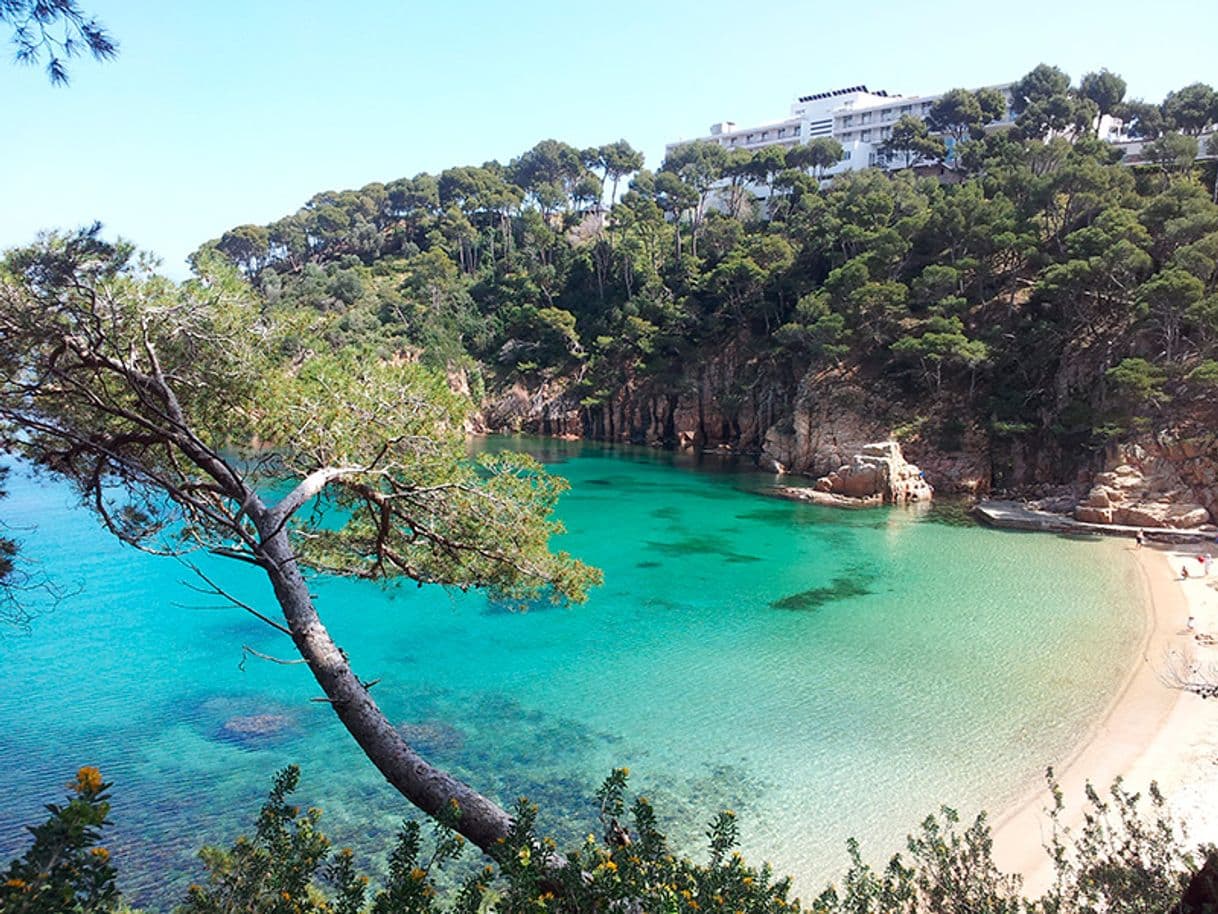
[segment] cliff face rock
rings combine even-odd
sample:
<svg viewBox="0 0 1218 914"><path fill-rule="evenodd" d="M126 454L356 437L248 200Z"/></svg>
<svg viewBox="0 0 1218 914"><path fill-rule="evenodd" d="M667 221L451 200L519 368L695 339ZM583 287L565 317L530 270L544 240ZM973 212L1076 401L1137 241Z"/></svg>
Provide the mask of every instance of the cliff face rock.
<svg viewBox="0 0 1218 914"><path fill-rule="evenodd" d="M1218 515L1218 453L1213 435L1183 440L1165 431L1146 446L1135 444L1124 445L1114 450L1110 456L1105 470L1094 477L1090 491L1075 510L1075 519L1093 523L1154 527L1194 528L1208 523Z"/></svg>
<svg viewBox="0 0 1218 914"><path fill-rule="evenodd" d="M482 420L487 430L582 437L655 446L684 447L725 446L745 452L758 453L766 429L789 410L788 397L781 385L743 381L757 376L758 368L741 340L724 345L714 357L689 368L683 376L663 381L656 379L641 380L628 375L594 403L582 403L576 378L556 379L528 385L516 380L483 405Z"/></svg>
<svg viewBox="0 0 1218 914"><path fill-rule="evenodd" d="M910 420L910 413L862 384L836 371L805 375L799 386L790 417L768 428L759 462L767 470L777 466L788 472L824 476L851 462L855 454L863 454L873 442L888 440L893 428ZM989 453L984 436L971 430L964 431L959 449L949 453L921 440L902 446L942 491L977 496L989 493L991 473Z"/></svg>
<svg viewBox="0 0 1218 914"><path fill-rule="evenodd" d="M808 375L801 381L790 417L770 427L763 436L762 461L773 461L791 472L823 476L848 463L870 443L887 439L891 428L881 419L886 407L861 386L846 379L823 375Z"/></svg>
<svg viewBox="0 0 1218 914"><path fill-rule="evenodd" d="M880 478L868 466L855 467L855 456L870 456L869 445L889 439L896 428L911 428L903 455L922 469L939 493L987 496L993 487L1005 489L1011 497L1044 499L1046 509L1069 512L1085 522L1154 527L1193 527L1218 520L1218 423L1210 413L1195 412L1187 427L1180 425L1111 450L1102 459L1087 452L1063 450L1050 435L992 437L985 429L965 421L967 410L950 402L912 402L881 377L866 378L857 371L827 370L805 373L791 394L789 384L767 374L750 354L745 339L727 343L711 358L688 366L672 377L639 379L627 374L595 403L580 400L588 391L575 377L511 384L484 403L479 430L519 432L672 447L718 448L759 455L758 466L772 472L834 478L820 494L841 495L841 499L886 497L875 492L857 496ZM450 374L450 386L464 388L464 378ZM958 429L950 438L943 431L953 425Z"/></svg>
<svg viewBox="0 0 1218 914"><path fill-rule="evenodd" d="M888 504L903 504L913 501L930 501L934 492L918 467L905 461L899 444L893 441L865 444L859 453L854 455L848 463L817 480L815 487L819 491L855 499L875 499Z"/></svg>
<svg viewBox="0 0 1218 914"><path fill-rule="evenodd" d="M493 399L483 405L481 424L486 430L503 433L529 432L535 434L559 437L582 437L584 433L582 410L578 401L568 393L566 386L545 382L533 390L518 382L504 389Z"/></svg>

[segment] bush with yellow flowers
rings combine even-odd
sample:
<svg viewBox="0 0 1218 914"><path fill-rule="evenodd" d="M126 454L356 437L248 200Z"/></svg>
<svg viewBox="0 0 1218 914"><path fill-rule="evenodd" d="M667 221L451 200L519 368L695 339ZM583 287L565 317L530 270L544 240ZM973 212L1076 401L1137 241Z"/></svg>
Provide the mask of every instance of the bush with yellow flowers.
<svg viewBox="0 0 1218 914"><path fill-rule="evenodd" d="M112 911L118 906L118 892L115 884L116 872L107 849L100 844L103 828L108 824L110 784L105 783L98 768L87 766L79 769L74 780L67 785L70 795L66 804L47 804L50 818L40 825L29 827L34 841L25 855L11 863L0 879L0 911L4 914L89 914Z"/></svg>
<svg viewBox="0 0 1218 914"><path fill-rule="evenodd" d="M857 841L848 842L850 865L839 886L831 886L807 906L790 897L790 879L776 878L769 866L751 867L737 851L738 825L731 810L718 814L708 827L709 854L704 864L672 852L646 797L626 804L627 770L614 771L597 793L600 836L592 834L566 854L536 832L537 808L522 798L515 807L513 827L490 855L492 863L459 882L443 869L463 853L465 842L454 830L460 810L446 809L426 841L417 822L405 822L390 857L387 878L376 890L356 871L351 850L334 851L320 828L320 810L302 810L288 801L300 780L295 765L279 773L251 837L239 837L230 849L206 848L199 854L208 875L191 889L174 914L615 914L975 914L1210 914L1218 913L1218 850L1211 847L1192 853L1152 785L1149 810L1118 781L1105 798L1090 787L1084 824L1073 834L1063 825L1061 793L1050 774L1052 830L1046 847L1057 875L1051 890L1039 899L1023 898L1018 878L1001 873L993 863L991 833L983 814L965 829L951 808L927 818L900 854L878 871L863 860ZM82 768L71 785L72 795L66 806L50 805L51 819L31 830L35 842L25 856L11 864L0 887L0 914L122 914L110 856L99 843L109 808L106 785L96 768Z"/></svg>

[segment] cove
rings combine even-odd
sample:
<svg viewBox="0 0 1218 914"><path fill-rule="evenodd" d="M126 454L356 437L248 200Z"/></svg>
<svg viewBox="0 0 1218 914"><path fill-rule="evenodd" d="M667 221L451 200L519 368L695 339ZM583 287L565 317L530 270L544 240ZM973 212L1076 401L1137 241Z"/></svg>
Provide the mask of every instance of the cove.
<svg viewBox="0 0 1218 914"><path fill-rule="evenodd" d="M594 790L613 766L630 766L632 789L651 798L673 843L700 855L704 825L722 807L739 813L745 853L794 876L805 898L845 865L845 838L857 836L868 859L883 859L938 804L996 812L1037 784L1046 765L1061 763L1087 734L1121 685L1145 625L1137 568L1119 544L995 531L962 523L949 512L886 509L842 513L760 495L774 479L716 460L587 443L496 439L482 445L529 450L572 483L559 508L568 532L554 544L604 569L605 582L582 607L514 612L475 593L317 578L318 606L361 677L375 679L380 704L432 758L505 804L524 794L541 806L541 830L575 841L595 822ZM132 903L167 909L200 873L194 851L249 829L274 771L293 761L304 768L299 802L325 809L324 826L337 845L353 845L368 866L382 866L407 806L379 777L334 719L305 670L243 657L242 647L290 658L287 640L255 619L190 590L185 566L118 546L62 487L17 473L2 509L36 571L69 592L56 605L43 601L30 631L0 634L0 860L13 856L79 764L95 764L116 784L111 847ZM275 611L260 577L237 564L199 557L206 570L260 610Z"/></svg>

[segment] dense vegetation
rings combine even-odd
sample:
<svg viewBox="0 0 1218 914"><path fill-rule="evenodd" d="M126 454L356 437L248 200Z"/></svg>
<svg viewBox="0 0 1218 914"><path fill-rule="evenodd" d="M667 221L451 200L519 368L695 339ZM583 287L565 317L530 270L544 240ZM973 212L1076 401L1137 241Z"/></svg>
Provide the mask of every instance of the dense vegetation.
<svg viewBox="0 0 1218 914"><path fill-rule="evenodd" d="M615 770L597 793L600 840L591 832L581 846L558 856L556 844L535 834L536 808L522 799L515 808L513 829L490 854L494 864L454 880L444 867L463 855L464 843L440 817L428 841L415 821L403 823L384 884L374 889L356 870L351 849L335 852L321 829L321 810L303 811L289 801L300 779L294 766L279 773L251 838L241 836L231 848L208 847L199 852L206 879L192 885L175 914L453 914L635 911L680 913L713 912L848 914L1074 914L1137 912L1210 914L1218 908L1218 848L1191 853L1153 784L1148 801L1115 783L1106 798L1089 788L1085 821L1075 834L1062 825L1063 803L1050 771L1052 832L1045 845L1056 878L1040 899L1022 899L1019 878L1002 874L993 863L991 835L984 813L966 828L951 808L928 817L881 872L864 863L857 842L848 842L850 864L839 885L828 887L808 905L791 896L791 880L776 877L768 865L751 867L736 850L739 829L731 811L719 813L708 826L709 856L703 864L672 852L648 799L639 796L627 807L627 770ZM30 830L34 839L25 856L11 862L0 883L0 910L8 914L107 914L126 910L116 889L116 862L102 843L109 813L109 787L96 768L84 767L70 785L68 803L48 806L51 818Z"/></svg>
<svg viewBox="0 0 1218 914"><path fill-rule="evenodd" d="M701 367L730 351L737 370L713 392L728 421L707 434L748 448L789 410L799 380L825 368L873 379L884 400L918 404L915 427L949 445L968 426L996 445L1011 440L1068 454L1095 447L1218 385L1218 205L1214 204L1215 159L1198 159L1198 136L1218 119L1218 95L1201 83L1170 94L1161 105L1124 100L1124 82L1108 71L1086 75L1074 89L1062 71L1042 65L1014 85L1015 128L987 133L983 126L1002 108L996 92L953 90L936 105L926 124L900 121L886 149L893 161L920 167L852 172L821 188L820 173L842 154L835 141L750 153L697 142L674 148L654 173L625 141L583 151L546 139L506 165L492 162L314 196L301 210L268 226L241 225L210 243L240 267L274 309L314 309L331 315L334 343L380 335L436 366L467 369L475 398L513 383L564 389L583 406L584 434L630 438L640 430L606 425L605 406L639 388L676 396L692 388ZM1119 114L1148 143L1144 164L1131 168L1088 128L1098 112ZM751 440L731 440L747 410L761 417Z"/></svg>

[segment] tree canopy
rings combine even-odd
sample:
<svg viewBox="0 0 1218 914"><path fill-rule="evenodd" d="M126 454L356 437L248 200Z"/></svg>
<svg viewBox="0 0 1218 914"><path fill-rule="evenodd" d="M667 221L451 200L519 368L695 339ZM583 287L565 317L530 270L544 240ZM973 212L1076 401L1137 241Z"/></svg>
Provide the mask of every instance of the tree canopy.
<svg viewBox="0 0 1218 914"><path fill-rule="evenodd" d="M183 556L200 549L259 567L272 585L281 619L229 598L293 640L341 720L372 761L407 798L434 816L454 801L462 808L460 831L484 848L507 832L507 813L420 758L389 723L326 630L305 580L307 571L492 589L511 599L541 593L556 601L581 599L599 573L548 546L561 527L549 516L565 484L527 458L504 455L467 459L463 418L471 406L435 373L395 353L326 345L300 315L267 316L236 271L211 254L196 259L197 278L179 286L154 274L128 245L104 242L95 227L69 236L51 235L6 257L0 272L0 421L13 449L34 464L68 480L114 536L140 549ZM225 592L199 572L206 587Z"/></svg>
<svg viewBox="0 0 1218 914"><path fill-rule="evenodd" d="M111 59L117 55L118 46L102 24L82 10L76 0L0 0L0 24L9 27L17 61L26 64L42 64L51 83L65 86L69 81L67 60L85 53L100 61Z"/></svg>

